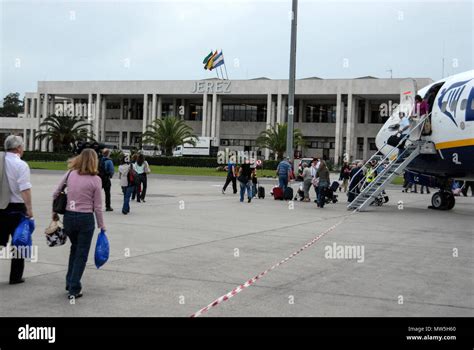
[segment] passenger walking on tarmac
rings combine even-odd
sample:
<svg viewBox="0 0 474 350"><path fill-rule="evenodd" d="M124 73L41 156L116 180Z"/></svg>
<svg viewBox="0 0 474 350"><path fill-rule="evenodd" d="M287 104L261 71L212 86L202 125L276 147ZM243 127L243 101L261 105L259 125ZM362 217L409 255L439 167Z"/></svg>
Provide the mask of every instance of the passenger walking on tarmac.
<svg viewBox="0 0 474 350"><path fill-rule="evenodd" d="M114 167L113 162L110 158L110 153L111 153L109 149L105 148L102 153L102 157L99 160L99 175L102 181L102 188L104 189L105 197L106 211L113 211L113 208L111 206L111 179L114 174Z"/></svg>
<svg viewBox="0 0 474 350"><path fill-rule="evenodd" d="M350 175L351 169L348 163L346 162L345 161L341 168L339 179L339 181L342 181L342 185L339 188L339 190L343 189L345 193L346 191L347 193L347 189Z"/></svg>
<svg viewBox="0 0 474 350"><path fill-rule="evenodd" d="M98 229L106 230L103 218L102 209L102 203L101 180L98 174L98 157L96 152L92 149L84 149L79 155L69 160L68 165L69 170L62 178L52 197L56 198L62 190L64 182L67 184L67 204L64 216L64 231L69 238L71 242L69 261L66 279L66 289L69 293L68 298L72 299L82 297L82 291L81 279L85 269L94 232L95 223L94 220L94 213ZM53 220L58 220L58 215L53 212Z"/></svg>
<svg viewBox="0 0 474 350"><path fill-rule="evenodd" d="M140 153L137 157L136 161L133 165L134 169L138 176L140 181L137 189L136 194L137 202L146 202L145 200L147 188L147 176L151 171L148 163L145 159L144 155Z"/></svg>
<svg viewBox="0 0 474 350"><path fill-rule="evenodd" d="M350 179L348 191L348 202L351 203L360 192L360 188L363 180L364 178L364 173L362 168L363 164L362 162L358 162L357 165L352 168L350 175Z"/></svg>
<svg viewBox="0 0 474 350"><path fill-rule="evenodd" d="M288 183L291 178L292 167L290 163L290 159L291 158L287 157L279 163L276 172L279 179L279 186L284 192L288 186Z"/></svg>
<svg viewBox="0 0 474 350"><path fill-rule="evenodd" d="M124 196L122 211L123 214L126 215L130 212L130 199L134 189L134 183L130 183L129 174L131 169L133 172L133 165L130 164L129 160L129 156L124 155L121 159L119 167L118 166L120 184L122 189L122 192Z"/></svg>
<svg viewBox="0 0 474 350"><path fill-rule="evenodd" d="M252 188L252 198L256 197L257 195L257 187L258 183L257 172L256 168L251 168L252 170L251 176Z"/></svg>
<svg viewBox="0 0 474 350"><path fill-rule="evenodd" d="M310 202L309 190L311 189L313 177L312 174L312 170L308 165L307 163L303 163L303 170L302 174L303 180L303 185L304 197L303 201L306 202Z"/></svg>
<svg viewBox="0 0 474 350"><path fill-rule="evenodd" d="M5 153L0 153L0 246L7 246L10 236L13 236L15 230L24 216L31 219L33 216L31 190L32 186L30 180L30 169L27 163L20 159L24 152L24 144L23 139L19 136L11 135L6 138L4 143ZM11 259L11 268L9 278L9 284L19 284L25 281L23 277L24 267L24 258L17 256Z"/></svg>
<svg viewBox="0 0 474 350"><path fill-rule="evenodd" d="M314 202L317 203L317 196L318 178L316 177L317 171L319 167L320 163L318 158L313 158L311 165L312 184L314 188L316 198Z"/></svg>
<svg viewBox="0 0 474 350"><path fill-rule="evenodd" d="M232 182L233 193L236 194L237 192L236 173L237 175L236 166L234 160L230 159L227 165L227 175L225 183L222 189L222 194L225 194L226 189L231 182Z"/></svg>
<svg viewBox="0 0 474 350"><path fill-rule="evenodd" d="M324 160L320 160L320 164L316 175L319 180L317 194L317 203L319 208L324 208L325 200L326 189L329 187L330 181L330 175L325 161Z"/></svg>
<svg viewBox="0 0 474 350"><path fill-rule="evenodd" d="M249 160L245 160L245 163L240 166L238 180L240 184L240 202L244 201L245 190L247 192L248 203L250 203L252 198L251 179L252 169L251 169Z"/></svg>

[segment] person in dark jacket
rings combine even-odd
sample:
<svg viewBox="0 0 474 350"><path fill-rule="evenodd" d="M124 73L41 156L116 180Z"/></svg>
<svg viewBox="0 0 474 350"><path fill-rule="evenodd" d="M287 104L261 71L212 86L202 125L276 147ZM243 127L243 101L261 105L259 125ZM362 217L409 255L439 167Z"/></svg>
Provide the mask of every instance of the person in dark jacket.
<svg viewBox="0 0 474 350"><path fill-rule="evenodd" d="M339 179L339 181L342 181L342 185L339 188L339 190L343 189L345 193L346 191L347 193L348 184L351 171L351 169L348 163L346 162L345 161L341 168Z"/></svg>
<svg viewBox="0 0 474 350"><path fill-rule="evenodd" d="M329 169L328 169L325 161L321 159L319 167L316 174L316 177L319 178L319 181L317 189L317 201L318 207L323 208L324 208L326 191L330 184L330 178Z"/></svg>
<svg viewBox="0 0 474 350"><path fill-rule="evenodd" d="M350 179L348 191L348 202L351 203L360 192L360 186L362 185L362 181L365 177L362 167L363 166L362 162L360 162L351 170L350 175Z"/></svg>

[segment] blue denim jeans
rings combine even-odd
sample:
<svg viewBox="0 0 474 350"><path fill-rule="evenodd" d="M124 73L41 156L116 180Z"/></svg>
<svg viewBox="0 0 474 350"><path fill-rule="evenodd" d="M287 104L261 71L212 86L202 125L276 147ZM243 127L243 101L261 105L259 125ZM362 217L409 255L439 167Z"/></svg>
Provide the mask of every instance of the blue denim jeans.
<svg viewBox="0 0 474 350"><path fill-rule="evenodd" d="M240 182L240 201L243 202L244 200L245 191L247 190L247 195L248 199L250 199L252 198L251 181L249 181L246 183Z"/></svg>
<svg viewBox="0 0 474 350"><path fill-rule="evenodd" d="M283 175L279 175L279 186L284 192L287 187L288 185L288 176Z"/></svg>
<svg viewBox="0 0 474 350"><path fill-rule="evenodd" d="M324 184L317 187L317 202L319 206L319 207L323 208L325 203L325 193L328 186Z"/></svg>
<svg viewBox="0 0 474 350"><path fill-rule="evenodd" d="M85 269L94 232L95 224L93 213L83 213L66 211L64 217L64 229L71 242L68 270L66 278L66 285L68 288L70 294L76 294L81 291L82 287L80 281Z"/></svg>
<svg viewBox="0 0 474 350"><path fill-rule="evenodd" d="M129 205L131 197L135 187L133 186L122 186L122 191L124 195L124 200L122 209L122 213L129 213L130 211L130 205Z"/></svg>

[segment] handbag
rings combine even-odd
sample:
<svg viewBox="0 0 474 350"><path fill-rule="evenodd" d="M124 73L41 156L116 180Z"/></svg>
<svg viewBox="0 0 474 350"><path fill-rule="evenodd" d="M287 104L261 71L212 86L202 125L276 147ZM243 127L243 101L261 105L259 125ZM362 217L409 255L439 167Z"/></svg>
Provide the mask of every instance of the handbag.
<svg viewBox="0 0 474 350"><path fill-rule="evenodd" d="M67 240L67 235L65 234L62 222L58 220L54 220L50 223L49 227L45 229L46 240L49 247L60 246L65 244Z"/></svg>
<svg viewBox="0 0 474 350"><path fill-rule="evenodd" d="M60 214L64 214L66 210L67 204L67 194L65 191L67 186L67 182L71 172L70 170L64 182L60 192L57 197L53 200L53 212Z"/></svg>
<svg viewBox="0 0 474 350"><path fill-rule="evenodd" d="M314 187L318 187L319 185L319 177L313 177L312 182L312 184Z"/></svg>

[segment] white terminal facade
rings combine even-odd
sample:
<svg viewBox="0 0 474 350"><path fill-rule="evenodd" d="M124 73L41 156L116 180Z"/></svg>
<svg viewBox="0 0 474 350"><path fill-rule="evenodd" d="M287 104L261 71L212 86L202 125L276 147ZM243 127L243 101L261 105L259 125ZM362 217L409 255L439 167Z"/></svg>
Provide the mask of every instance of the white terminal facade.
<svg viewBox="0 0 474 350"><path fill-rule="evenodd" d="M92 129L98 141L119 146L139 146L143 132L154 119L170 116L180 116L192 128L197 136L211 137L214 145L220 149L258 151L255 141L261 131L287 120L288 80L273 80L265 78L246 80L224 80L214 79L193 81L189 80L162 81L158 80L134 81L40 81L36 92L26 92L24 100L24 113L17 118L0 118L0 137L12 133L24 135L27 150L51 150L51 145L33 139L46 115L62 112L89 117L93 124ZM401 79L381 79L370 77L351 79L322 79L316 78L297 79L296 84L294 119L296 128L300 129L308 145L302 152L304 157L323 157L340 164L344 153L351 159L367 159L376 151L375 137L385 119L380 112L381 106L399 102ZM425 86L433 81L428 78L415 78L418 88ZM267 159L272 156L268 150L260 150L258 154Z"/></svg>

